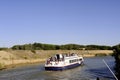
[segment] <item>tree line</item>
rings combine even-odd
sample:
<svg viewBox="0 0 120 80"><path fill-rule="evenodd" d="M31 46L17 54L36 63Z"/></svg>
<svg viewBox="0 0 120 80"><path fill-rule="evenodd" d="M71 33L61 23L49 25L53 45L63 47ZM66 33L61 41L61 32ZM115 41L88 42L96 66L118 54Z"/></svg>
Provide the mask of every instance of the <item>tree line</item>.
<svg viewBox="0 0 120 80"><path fill-rule="evenodd" d="M11 48L11 49L16 50L78 50L82 49L93 50L110 50L113 48L111 46L107 46L95 45L86 45L72 44L58 45L48 44L36 43L32 43L34 44L29 44L19 45L15 45L12 47Z"/></svg>

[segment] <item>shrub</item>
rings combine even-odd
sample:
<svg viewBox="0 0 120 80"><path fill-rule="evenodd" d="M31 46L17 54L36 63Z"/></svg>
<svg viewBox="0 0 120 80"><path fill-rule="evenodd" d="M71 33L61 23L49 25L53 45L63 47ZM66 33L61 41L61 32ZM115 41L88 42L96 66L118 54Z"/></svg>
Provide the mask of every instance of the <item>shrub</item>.
<svg viewBox="0 0 120 80"><path fill-rule="evenodd" d="M28 57L26 56L22 57L25 59L28 59Z"/></svg>
<svg viewBox="0 0 120 80"><path fill-rule="evenodd" d="M95 56L107 56L107 54L102 54L98 53L100 54L95 54Z"/></svg>
<svg viewBox="0 0 120 80"><path fill-rule="evenodd" d="M35 54L37 52L35 50L31 50L31 52Z"/></svg>
<svg viewBox="0 0 120 80"><path fill-rule="evenodd" d="M0 63L0 70L4 69L5 67L6 66L2 63Z"/></svg>

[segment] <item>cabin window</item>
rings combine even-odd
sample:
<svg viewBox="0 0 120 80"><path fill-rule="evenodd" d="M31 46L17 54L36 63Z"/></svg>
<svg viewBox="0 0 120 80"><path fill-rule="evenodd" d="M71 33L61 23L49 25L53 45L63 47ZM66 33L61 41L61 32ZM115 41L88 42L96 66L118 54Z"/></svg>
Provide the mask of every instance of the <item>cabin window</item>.
<svg viewBox="0 0 120 80"><path fill-rule="evenodd" d="M69 63L71 63L79 61L79 59L75 59L73 60L69 60Z"/></svg>
<svg viewBox="0 0 120 80"><path fill-rule="evenodd" d="M79 61L82 61L82 59L79 59Z"/></svg>

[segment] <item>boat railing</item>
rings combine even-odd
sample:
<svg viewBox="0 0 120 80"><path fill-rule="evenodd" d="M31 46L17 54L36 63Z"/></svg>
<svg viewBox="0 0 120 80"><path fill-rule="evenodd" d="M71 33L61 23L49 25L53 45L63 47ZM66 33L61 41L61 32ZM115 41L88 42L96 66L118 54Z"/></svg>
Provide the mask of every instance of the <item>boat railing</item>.
<svg viewBox="0 0 120 80"><path fill-rule="evenodd" d="M78 57L77 54L73 53L70 54L70 53L66 54L56 54L56 55L49 58L47 60L46 64L48 64L52 62L61 62L66 60L64 59L68 59L72 57L74 58Z"/></svg>

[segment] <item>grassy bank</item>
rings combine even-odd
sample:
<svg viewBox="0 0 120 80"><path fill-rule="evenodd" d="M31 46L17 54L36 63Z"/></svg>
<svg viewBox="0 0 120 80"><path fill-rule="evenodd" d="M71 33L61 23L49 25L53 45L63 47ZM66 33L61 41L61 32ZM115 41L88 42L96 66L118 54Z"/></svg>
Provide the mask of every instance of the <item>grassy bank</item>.
<svg viewBox="0 0 120 80"><path fill-rule="evenodd" d="M47 58L57 53L63 53L61 54L68 53L77 53L78 55L82 55L84 57L91 57L105 55L105 56L108 55L112 54L114 52L111 50L83 50L85 51L81 50L34 50L36 51L32 50L3 50L5 51L0 51L0 69L3 69L9 67L11 65L15 66L13 65L26 64L33 63L44 62L46 59Z"/></svg>

